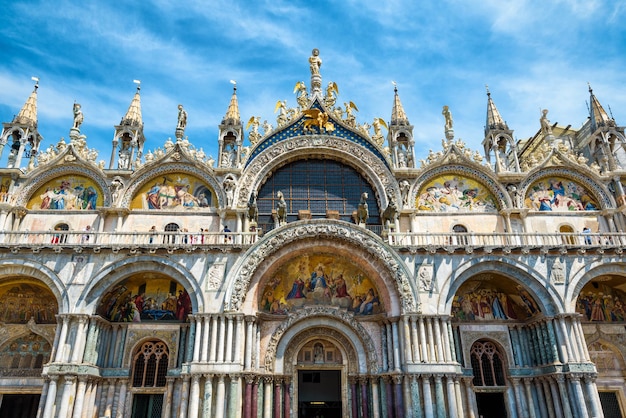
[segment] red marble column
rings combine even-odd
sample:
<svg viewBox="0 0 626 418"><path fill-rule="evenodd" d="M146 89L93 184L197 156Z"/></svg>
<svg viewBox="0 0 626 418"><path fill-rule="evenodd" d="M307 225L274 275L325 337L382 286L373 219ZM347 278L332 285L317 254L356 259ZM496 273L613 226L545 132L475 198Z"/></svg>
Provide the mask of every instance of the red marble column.
<svg viewBox="0 0 626 418"><path fill-rule="evenodd" d="M252 391L251 412L251 416L252 418L256 418L258 415L258 395L259 379L260 378L256 377L252 386Z"/></svg>
<svg viewBox="0 0 626 418"><path fill-rule="evenodd" d="M393 418L394 404L392 387L391 378L390 376L385 376L383 377L384 383L384 388L386 395L386 404L388 413L391 418Z"/></svg>
<svg viewBox="0 0 626 418"><path fill-rule="evenodd" d="M281 388L283 379L281 378L275 378L274 381L274 418L281 418L281 403L282 405Z"/></svg>
<svg viewBox="0 0 626 418"><path fill-rule="evenodd" d="M357 382L356 377L351 376L350 378L349 376L349 381L351 393L351 404L352 418L358 418L358 410L357 389L356 384Z"/></svg>
<svg viewBox="0 0 626 418"><path fill-rule="evenodd" d="M244 418L252 418L252 386L253 376L246 375L245 378L246 387L245 385L244 406Z"/></svg>
<svg viewBox="0 0 626 418"><path fill-rule="evenodd" d="M368 387L368 380L365 376L359 378L359 382L361 389L361 400L362 414L362 418L369 418L369 410Z"/></svg>
<svg viewBox="0 0 626 418"><path fill-rule="evenodd" d="M395 416L398 418L403 417L404 413L403 397L402 384L402 376L393 376L393 382L395 390L395 397L394 401L395 407Z"/></svg>
<svg viewBox="0 0 626 418"><path fill-rule="evenodd" d="M284 384L283 390L284 406L284 412L283 417L287 418L290 417L291 399L291 394L290 390L291 384L290 380L286 377Z"/></svg>

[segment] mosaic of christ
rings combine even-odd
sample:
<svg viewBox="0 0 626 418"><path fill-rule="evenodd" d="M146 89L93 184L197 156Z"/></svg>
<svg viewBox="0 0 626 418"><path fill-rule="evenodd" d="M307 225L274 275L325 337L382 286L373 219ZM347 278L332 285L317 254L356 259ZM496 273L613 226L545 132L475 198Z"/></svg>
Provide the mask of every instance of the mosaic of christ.
<svg viewBox="0 0 626 418"><path fill-rule="evenodd" d="M342 308L352 312L356 315L370 315L380 313L384 311L378 290L370 278L358 267L345 258L332 254L320 253L294 257L276 270L266 283L260 296L259 307L261 311L279 315L304 306L317 305L327 305Z"/></svg>

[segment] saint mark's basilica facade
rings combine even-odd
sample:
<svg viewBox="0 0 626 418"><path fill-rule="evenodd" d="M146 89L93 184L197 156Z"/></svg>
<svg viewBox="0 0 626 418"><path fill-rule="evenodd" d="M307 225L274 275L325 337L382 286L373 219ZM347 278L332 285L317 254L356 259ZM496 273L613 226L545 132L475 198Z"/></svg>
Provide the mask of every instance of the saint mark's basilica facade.
<svg viewBox="0 0 626 418"><path fill-rule="evenodd" d="M13 120L3 124L0 151L0 417L353 418L448 417L618 417L626 414L626 272L623 251L626 240L626 140L623 128L608 114L589 87L589 117L579 129L550 122L544 109L535 136L518 142L487 91L483 149L473 151L455 136L451 110L444 106L442 147L419 160L411 124L396 88L389 100L390 120L358 121L358 106L347 98L339 99L338 84L322 80L318 50L309 57L310 83L297 82L293 108L279 100L274 122L240 116L236 86L218 129L216 160L186 138L187 112L179 105L175 137L156 150L145 149L139 87L114 133L110 157L88 147L80 105L76 103L68 140L44 146L37 124L37 85Z"/></svg>

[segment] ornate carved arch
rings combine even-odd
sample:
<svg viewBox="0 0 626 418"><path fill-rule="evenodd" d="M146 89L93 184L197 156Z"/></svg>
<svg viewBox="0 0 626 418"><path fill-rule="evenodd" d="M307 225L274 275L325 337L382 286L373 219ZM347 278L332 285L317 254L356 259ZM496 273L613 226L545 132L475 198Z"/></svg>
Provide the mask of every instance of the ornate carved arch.
<svg viewBox="0 0 626 418"><path fill-rule="evenodd" d="M288 162L302 158L312 158L316 157L339 160L355 168L365 177L377 194L380 207L384 208L388 204L387 195L395 197L397 201L401 201L397 183L386 164L375 153L363 146L351 141L342 138L322 135L306 135L293 137L277 143L260 152L247 167L240 180L239 185L235 198L238 207L246 207L248 201L253 190L257 190L267 177L278 167Z"/></svg>
<svg viewBox="0 0 626 418"><path fill-rule="evenodd" d="M294 371L295 358L302 347L307 341L316 338L329 340L340 347L346 355L348 373L353 374L358 374L358 355L351 341L346 336L336 329L325 327L314 327L301 332L291 339L284 354L284 374L288 375L292 375Z"/></svg>
<svg viewBox="0 0 626 418"><path fill-rule="evenodd" d="M486 173L476 168L462 165L458 165L444 164L427 171L416 180L411 190L410 201L414 205L423 186L437 177L448 174L455 174L470 178L482 184L496 198L498 206L498 210L511 206L510 199L508 195L498 182Z"/></svg>
<svg viewBox="0 0 626 418"><path fill-rule="evenodd" d="M563 167L552 167L540 169L529 175L520 185L520 196L522 200L527 196L529 188L537 181L543 179L556 176L566 178L575 182L586 188L593 196L600 205L602 209L607 209L616 206L610 194L604 187L594 181L588 174L580 172Z"/></svg>
<svg viewBox="0 0 626 418"><path fill-rule="evenodd" d="M552 316L563 310L563 301L552 285L544 278L540 279L539 273L529 268L529 266L520 264L514 260L506 258L497 258L493 256L487 257L476 257L461 265L455 267L451 275L443 281L441 295L438 306L439 312L451 313L453 298L463 283L475 276L482 273L494 272L507 277L529 290L534 299L540 306L541 311L547 316Z"/></svg>
<svg viewBox="0 0 626 418"><path fill-rule="evenodd" d="M16 206L26 206L30 199L32 194L40 187L50 180L66 175L78 174L93 180L101 190L104 198L103 205L108 207L111 202L111 198L110 191L104 178L96 171L92 169L87 165L78 165L73 164L69 165L61 165L53 167L46 167L46 170L36 175L28 184L21 188L16 198Z"/></svg>
<svg viewBox="0 0 626 418"><path fill-rule="evenodd" d="M187 289L192 303L192 311L197 312L203 309L204 302L203 297L203 293L198 283L200 281L193 279L193 275L179 264L165 257L147 256L139 256L130 260L120 260L105 267L94 274L78 299L77 306L84 305L84 309L91 305L95 310L96 303L111 286L134 273L141 272L148 272L152 271L161 273L169 276Z"/></svg>
<svg viewBox="0 0 626 418"><path fill-rule="evenodd" d="M222 187L216 179L212 175L208 175L206 171L189 164L180 162L182 163L163 163L150 168L135 178L128 182L129 186L125 191L119 202L120 207L129 208L132 200L136 193L149 181L154 178L172 173L185 173L195 176L204 181L206 181L213 190L217 199L215 206L222 207L226 205L226 197Z"/></svg>
<svg viewBox="0 0 626 418"><path fill-rule="evenodd" d="M358 351L365 357L367 373L376 373L379 369L375 346L366 329L348 312L321 306L299 309L288 317L274 332L271 336L265 354L264 364L266 371L272 372L279 353L285 347L283 359L290 359L287 354L294 355L288 352L289 345L294 341L301 341L309 335L298 333L295 337L286 339L283 338L288 331L297 324L315 317L326 317L337 322L334 328L335 332L330 332L345 349L350 359L350 367L357 367L358 361ZM351 341L338 329L342 328L355 334ZM310 327L319 326L319 321L314 321ZM355 349L353 344L359 344L361 350ZM349 347L352 347L352 353L355 357L351 357ZM298 348L300 344L293 343ZM324 328L328 333L328 328Z"/></svg>
<svg viewBox="0 0 626 418"><path fill-rule="evenodd" d="M248 291L252 279L260 265L280 249L300 240L328 238L357 247L382 264L382 267L389 276L389 280L394 282L401 301L401 309L404 313L417 312L420 308L415 296L417 293L411 280L412 275L395 252L387 247L378 236L358 226L339 221L321 219L302 222L295 222L274 230L269 233L261 240L248 250L247 254L240 259L232 269L225 300L225 311L236 311L240 309Z"/></svg>

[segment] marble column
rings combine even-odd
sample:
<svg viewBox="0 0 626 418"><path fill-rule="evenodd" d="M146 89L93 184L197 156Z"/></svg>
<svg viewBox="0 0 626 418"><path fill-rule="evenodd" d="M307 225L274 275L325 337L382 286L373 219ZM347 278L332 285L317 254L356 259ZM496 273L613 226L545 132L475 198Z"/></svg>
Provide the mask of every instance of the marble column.
<svg viewBox="0 0 626 418"><path fill-rule="evenodd" d="M274 379L274 418L281 418L281 401L282 397L281 394L281 390L283 379L279 377Z"/></svg>
<svg viewBox="0 0 626 418"><path fill-rule="evenodd" d="M52 418L57 416L55 412L56 412L56 405L55 400L56 402L57 386L58 376L54 375L49 377L48 391L46 395L46 401L43 413L43 418Z"/></svg>
<svg viewBox="0 0 626 418"><path fill-rule="evenodd" d="M543 386L538 378L533 378L533 383L535 391L537 395L537 403L539 408L540 414L542 418L548 417L548 413L546 405L548 404L544 396Z"/></svg>
<svg viewBox="0 0 626 418"><path fill-rule="evenodd" d="M235 418L240 417L241 407L240 403L242 394L240 388L241 387L240 383L241 377L238 375L230 375L230 388L229 399L227 407L228 415L229 418Z"/></svg>
<svg viewBox="0 0 626 418"><path fill-rule="evenodd" d="M171 411L173 399L174 385L174 378L168 377L167 381L164 406L163 417L170 418L173 416Z"/></svg>
<svg viewBox="0 0 626 418"><path fill-rule="evenodd" d="M434 334L435 345L436 345L437 362L442 363L444 362L443 348L441 330L440 323L440 319L437 317L433 318Z"/></svg>
<svg viewBox="0 0 626 418"><path fill-rule="evenodd" d="M357 381L356 377L352 376L351 375L348 379L350 387L350 394L351 410L351 414L352 418L358 418L358 402L357 389L356 385Z"/></svg>
<svg viewBox="0 0 626 418"><path fill-rule="evenodd" d="M62 319L62 324L57 345L57 349L55 358L54 362L63 362L64 358L65 344L67 337L69 322L69 317L65 315L61 316L59 315Z"/></svg>
<svg viewBox="0 0 626 418"><path fill-rule="evenodd" d="M217 343L218 319L218 315L212 315L211 318L211 330L210 328L211 334L210 349L209 358L209 362L214 363L216 360L217 347Z"/></svg>
<svg viewBox="0 0 626 418"><path fill-rule="evenodd" d="M421 362L429 362L430 360L427 349L427 343L425 330L424 317L420 315L418 319L419 327L419 334L420 338L419 345L421 349Z"/></svg>
<svg viewBox="0 0 626 418"><path fill-rule="evenodd" d="M434 412L433 403L432 390L430 376L426 375L422 377L422 383L424 403L424 410L425 418L434 418Z"/></svg>
<svg viewBox="0 0 626 418"><path fill-rule="evenodd" d="M84 405L85 401L85 397L87 385L87 379L84 375L78 378L78 383L74 405L74 408L72 416L74 418L81 418Z"/></svg>
<svg viewBox="0 0 626 418"><path fill-rule="evenodd" d="M254 379L254 380L252 388L252 402L251 417L253 418L257 418L258 416L259 391L259 384L261 381L261 377L260 379L257 375Z"/></svg>
<svg viewBox="0 0 626 418"><path fill-rule="evenodd" d="M235 332L234 339L233 356L232 360L236 365L241 365L242 342L243 326L243 319L244 319L242 315L237 315L235 318Z"/></svg>
<svg viewBox="0 0 626 418"><path fill-rule="evenodd" d="M224 361L227 363L231 363L233 360L233 347L234 325L234 317L230 316L226 318L227 325L226 334L225 352L224 355Z"/></svg>
<svg viewBox="0 0 626 418"><path fill-rule="evenodd" d="M413 362L418 363L422 360L420 355L420 351L418 335L418 329L417 318L414 316L410 316L410 326L411 336L413 355Z"/></svg>
<svg viewBox="0 0 626 418"><path fill-rule="evenodd" d="M523 401L524 395L520 386L520 378L510 378L509 380L511 384L515 402L515 407L518 417L521 418L526 417L528 412L525 407L525 403Z"/></svg>
<svg viewBox="0 0 626 418"><path fill-rule="evenodd" d="M416 375L411 375L410 378L411 393L412 399L411 398L412 409L411 407L412 414L409 416L412 418L423 418L423 414L424 410L422 405L420 391L419 383L418 379Z"/></svg>
<svg viewBox="0 0 626 418"><path fill-rule="evenodd" d="M119 381L119 391L118 404L116 410L116 418L124 418L127 416L126 405L126 401L128 389L128 381L121 379Z"/></svg>
<svg viewBox="0 0 626 418"><path fill-rule="evenodd" d="M448 375L446 378L447 395L448 401L448 415L452 417L458 417L457 407L456 400L456 395L454 387L454 381L452 376Z"/></svg>
<svg viewBox="0 0 626 418"><path fill-rule="evenodd" d="M549 378L548 383L553 403L555 414L558 417L564 417L563 411L560 400L559 389L555 380Z"/></svg>
<svg viewBox="0 0 626 418"><path fill-rule="evenodd" d="M476 398L473 388L472 378L464 377L463 380L466 392L466 412L467 418L477 418L478 414Z"/></svg>
<svg viewBox="0 0 626 418"><path fill-rule="evenodd" d="M104 416L112 416L113 404L114 397L115 391L115 383L114 379L107 379L107 389L104 406Z"/></svg>
<svg viewBox="0 0 626 418"><path fill-rule="evenodd" d="M450 335L449 330L449 326L448 318L442 318L441 321L443 342L444 356L444 361L449 362L453 362L454 360L452 357Z"/></svg>
<svg viewBox="0 0 626 418"><path fill-rule="evenodd" d="M226 340L226 318L222 315L220 318L220 323L219 336L218 345L217 362L220 363L224 362L225 356L225 352L227 349L225 342Z"/></svg>
<svg viewBox="0 0 626 418"><path fill-rule="evenodd" d="M362 418L369 418L369 405L368 386L368 382L367 377L363 376L358 377L361 393L361 400ZM279 416L275 418L280 418Z"/></svg>
<svg viewBox="0 0 626 418"><path fill-rule="evenodd" d="M409 318L405 315L402 319L403 331L404 343L405 363L412 363L414 362L412 346L411 345L411 334L409 322Z"/></svg>
<svg viewBox="0 0 626 418"><path fill-rule="evenodd" d="M255 316L245 316L246 332L245 345L244 366L244 370L248 371L251 369L252 365L253 338L253 324L255 320Z"/></svg>
<svg viewBox="0 0 626 418"><path fill-rule="evenodd" d="M426 320L427 342L429 350L429 362L435 362L437 361L436 357L434 340L433 331L433 318L429 316Z"/></svg>
<svg viewBox="0 0 626 418"><path fill-rule="evenodd" d="M190 376L183 376L183 381L181 390L180 395L180 399L179 418L187 418L188 406L189 400L189 396Z"/></svg>
<svg viewBox="0 0 626 418"><path fill-rule="evenodd" d="M204 375L205 380L204 385L204 394L202 404L202 418L212 418L212 412L213 390L213 375L211 374Z"/></svg>
<svg viewBox="0 0 626 418"><path fill-rule="evenodd" d="M580 375L569 375L568 378L570 380L575 396L573 400L573 404L575 405L578 412L578 418L590 418L588 413L582 386L580 380Z"/></svg>
<svg viewBox="0 0 626 418"><path fill-rule="evenodd" d="M393 351L394 361L394 372L401 372L401 361L402 363L401 354L399 337L398 324L398 318L394 318L391 324L392 330Z"/></svg>
<svg viewBox="0 0 626 418"><path fill-rule="evenodd" d="M435 390L436 416L439 418L445 418L449 415L446 412L446 408L445 401L443 384L442 379L442 374L434 374Z"/></svg>
<svg viewBox="0 0 626 418"><path fill-rule="evenodd" d="M565 377L562 375L557 375L556 378L557 383L560 397L564 415L568 417L573 416L572 410L569 402L570 396L569 397L565 382Z"/></svg>
<svg viewBox="0 0 626 418"><path fill-rule="evenodd" d="M461 389L461 384L458 376L455 376L454 381L454 382L456 401L457 414L458 418L464 418L465 412L464 413L465 408L464 407L462 394Z"/></svg>
<svg viewBox="0 0 626 418"><path fill-rule="evenodd" d="M83 344L85 340L85 325L87 322L87 317L82 315L77 318L78 324L76 334L76 338L72 348L71 360L69 361L72 363L79 363L82 358L83 350Z"/></svg>
<svg viewBox="0 0 626 418"><path fill-rule="evenodd" d="M283 393L283 403L284 407L283 416L285 418L289 418L291 414L291 397L292 395L291 390L292 388L290 379L286 377L284 382Z"/></svg>
<svg viewBox="0 0 626 418"><path fill-rule="evenodd" d="M192 362L197 363L201 361L205 363L207 359L208 341L208 332L209 330L207 324L209 319L205 316L194 315L189 316L195 325L194 344ZM206 341L204 341L204 337L206 334Z"/></svg>
<svg viewBox="0 0 626 418"><path fill-rule="evenodd" d="M531 418L537 418L535 410L532 392L531 384L530 379L526 378L522 380L524 386L526 397L526 403L528 410L528 416Z"/></svg>
<svg viewBox="0 0 626 418"><path fill-rule="evenodd" d="M254 379L254 375L245 375L244 377L245 385L244 389L243 418L251 418L252 414L252 386Z"/></svg>
<svg viewBox="0 0 626 418"><path fill-rule="evenodd" d="M372 403L372 418L380 418L380 405L379 394L378 379L375 377L371 377L370 380L371 391Z"/></svg>
<svg viewBox="0 0 626 418"><path fill-rule="evenodd" d="M190 391L188 412L187 417L190 418L197 418L199 410L200 386L200 376L195 374L191 378L191 387Z"/></svg>
<svg viewBox="0 0 626 418"><path fill-rule="evenodd" d="M263 418L271 418L272 406L272 388L273 378L270 376L264 376L264 386L263 409Z"/></svg>
<svg viewBox="0 0 626 418"><path fill-rule="evenodd" d="M219 375L217 383L216 400L215 411L214 418L224 418L225 402L225 379L224 375Z"/></svg>
<svg viewBox="0 0 626 418"><path fill-rule="evenodd" d="M599 396L595 382L594 376L587 374L583 378L587 394L588 404L591 410L591 414L593 418L600 417L603 415L600 402Z"/></svg>
<svg viewBox="0 0 626 418"><path fill-rule="evenodd" d="M543 394L545 399L546 407L549 418L556 418L555 413L556 409L554 404L554 400L553 400L549 382L545 378L541 377L538 380L543 390Z"/></svg>
<svg viewBox="0 0 626 418"><path fill-rule="evenodd" d="M404 417L404 408L403 395L402 384L403 380L401 375L394 375L392 379L394 388L394 399L395 417Z"/></svg>
<svg viewBox="0 0 626 418"><path fill-rule="evenodd" d="M73 395L73 391L76 380L76 376L69 376L65 375L64 378L64 382L62 394L60 403L59 408L59 417L67 417L70 411L70 400Z"/></svg>

